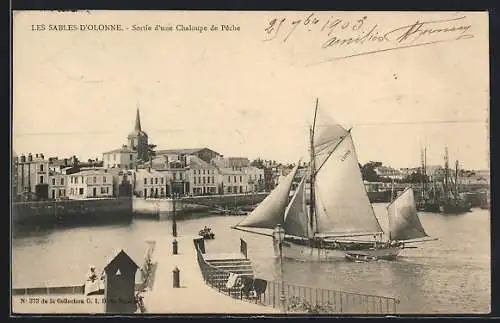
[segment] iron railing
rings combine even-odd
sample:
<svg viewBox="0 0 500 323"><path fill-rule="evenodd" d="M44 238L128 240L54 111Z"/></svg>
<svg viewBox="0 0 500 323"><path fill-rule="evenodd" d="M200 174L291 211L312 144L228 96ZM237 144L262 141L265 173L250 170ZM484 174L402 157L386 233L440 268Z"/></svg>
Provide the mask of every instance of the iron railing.
<svg viewBox="0 0 500 323"><path fill-rule="evenodd" d="M330 314L383 314L388 315L397 313L397 305L400 301L396 298L350 292L346 292L320 288L309 287L292 284L284 282L283 293L286 312L291 313ZM259 295L252 293L245 294L240 286L236 286L231 288L227 288L226 284L231 273L210 264L206 262L198 246L196 246L197 252L197 258L205 283L218 291L234 298L252 302L263 305L279 308L281 296L280 283L275 281L265 280L267 284L264 292ZM253 275L246 275L254 280Z"/></svg>

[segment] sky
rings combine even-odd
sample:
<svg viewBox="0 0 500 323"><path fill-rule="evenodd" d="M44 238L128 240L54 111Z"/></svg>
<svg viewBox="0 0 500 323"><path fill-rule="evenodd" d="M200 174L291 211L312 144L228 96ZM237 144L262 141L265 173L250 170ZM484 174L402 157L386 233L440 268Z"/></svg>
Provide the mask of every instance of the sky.
<svg viewBox="0 0 500 323"><path fill-rule="evenodd" d="M487 13L452 13L238 12L90 12L16 12L13 19L13 149L16 154L43 153L47 156L78 156L82 159L102 157L102 153L125 145L127 134L133 130L136 110L140 108L142 129L149 134L149 141L160 149L208 147L226 156L242 156L292 162L307 158L309 127L312 123L316 99L321 110L346 127L350 126L360 163L376 160L397 168L419 166L420 148L427 146L427 164L443 164L444 147L448 146L450 161L459 160L462 167L470 169L489 169L489 61ZM364 35L375 25L377 30L392 30L415 22L466 17L443 27L469 25L468 38L394 50L394 42L331 46L324 49L325 41L333 37L352 37L357 32L337 29L329 35L319 29L325 22L339 20L353 24L363 18ZM121 24L125 31L61 31L47 30L50 24ZM177 24L219 26L219 31L175 31ZM133 24L173 26L174 31L133 31ZM457 35L450 32L423 36L411 43L448 39ZM275 39L264 30L273 19L285 18ZM285 37L294 19L302 20L284 42ZM221 24L240 26L238 31L221 31ZM384 51L341 59L331 59L378 50ZM306 19L311 13L318 23L305 25ZM35 31L33 25L45 25L45 31Z"/></svg>

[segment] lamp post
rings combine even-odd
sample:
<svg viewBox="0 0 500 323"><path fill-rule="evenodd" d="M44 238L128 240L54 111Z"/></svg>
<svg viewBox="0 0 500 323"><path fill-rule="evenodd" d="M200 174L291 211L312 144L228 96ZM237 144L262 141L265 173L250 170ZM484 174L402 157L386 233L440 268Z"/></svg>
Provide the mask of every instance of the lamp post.
<svg viewBox="0 0 500 323"><path fill-rule="evenodd" d="M171 183L171 190L173 206L172 223L172 235L175 237L177 237L177 233L176 214L176 193L173 192L173 180Z"/></svg>
<svg viewBox="0 0 500 323"><path fill-rule="evenodd" d="M278 242L279 254L280 279L280 307L282 312L286 314L286 309L284 289L284 282L283 261L282 246L285 236L285 230L280 226L282 225L278 224L275 229L273 233L273 236L274 240Z"/></svg>

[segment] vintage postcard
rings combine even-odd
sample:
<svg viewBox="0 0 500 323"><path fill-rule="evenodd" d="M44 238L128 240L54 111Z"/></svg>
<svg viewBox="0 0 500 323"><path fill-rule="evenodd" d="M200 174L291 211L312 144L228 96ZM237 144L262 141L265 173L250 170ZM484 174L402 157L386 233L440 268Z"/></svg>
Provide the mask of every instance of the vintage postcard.
<svg viewBox="0 0 500 323"><path fill-rule="evenodd" d="M17 11L13 12L13 81L11 314L227 314L271 315L288 314L370 315L490 313L490 300L489 40L487 12L183 11Z"/></svg>

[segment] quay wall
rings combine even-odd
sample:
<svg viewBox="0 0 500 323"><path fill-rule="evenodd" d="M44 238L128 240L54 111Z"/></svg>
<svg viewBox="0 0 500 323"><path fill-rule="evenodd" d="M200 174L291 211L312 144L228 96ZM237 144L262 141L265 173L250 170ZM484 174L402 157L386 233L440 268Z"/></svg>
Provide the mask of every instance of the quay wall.
<svg viewBox="0 0 500 323"><path fill-rule="evenodd" d="M175 200L175 204L176 212L181 214L190 212L203 211L216 208L235 208L248 206L252 206L261 202L269 193L257 193L255 194L243 194L221 195L200 196L192 197L185 197ZM161 216L170 215L173 213L173 200L165 198L143 198L133 197L133 210L134 214L139 215Z"/></svg>
<svg viewBox="0 0 500 323"><path fill-rule="evenodd" d="M117 198L93 199L72 200L50 201L18 202L12 204L12 221L14 225L23 225L62 224L96 224L104 222L126 221L130 221L132 217L132 197L119 197Z"/></svg>

